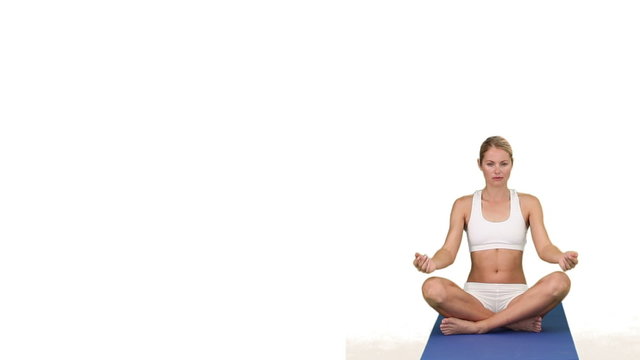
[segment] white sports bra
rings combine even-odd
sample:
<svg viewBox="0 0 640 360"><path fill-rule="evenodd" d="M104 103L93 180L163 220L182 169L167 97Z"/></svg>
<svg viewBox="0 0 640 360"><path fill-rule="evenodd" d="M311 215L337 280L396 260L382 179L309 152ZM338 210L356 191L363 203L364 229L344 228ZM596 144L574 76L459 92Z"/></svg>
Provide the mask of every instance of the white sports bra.
<svg viewBox="0 0 640 360"><path fill-rule="evenodd" d="M503 249L524 250L526 239L527 226L521 212L518 195L516 191L512 189L510 192L510 214L507 220L500 222L492 222L485 219L482 213L482 205L481 190L476 191L473 196L471 215L466 228L468 242L470 252L492 249Z"/></svg>

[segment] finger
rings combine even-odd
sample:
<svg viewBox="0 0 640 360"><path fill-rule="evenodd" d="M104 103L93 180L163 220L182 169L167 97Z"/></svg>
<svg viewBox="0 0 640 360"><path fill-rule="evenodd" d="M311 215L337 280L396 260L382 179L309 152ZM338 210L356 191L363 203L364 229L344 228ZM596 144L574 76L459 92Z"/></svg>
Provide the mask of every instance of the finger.
<svg viewBox="0 0 640 360"><path fill-rule="evenodd" d="M429 259L428 256L425 255L421 255L420 266L421 266Z"/></svg>
<svg viewBox="0 0 640 360"><path fill-rule="evenodd" d="M578 260L576 259L574 259L573 262L573 267L574 267L578 264Z"/></svg>
<svg viewBox="0 0 640 360"><path fill-rule="evenodd" d="M427 269L428 273L431 273L436 270L436 265L432 258L429 262L429 268Z"/></svg>
<svg viewBox="0 0 640 360"><path fill-rule="evenodd" d="M416 252L415 255L415 257L413 261L413 265L416 266L417 266L419 258L419 253Z"/></svg>
<svg viewBox="0 0 640 360"><path fill-rule="evenodd" d="M426 261L425 268L425 272L429 273L432 266L432 259L430 258Z"/></svg>
<svg viewBox="0 0 640 360"><path fill-rule="evenodd" d="M575 266L571 260L569 259L565 259L566 267L566 271L573 269Z"/></svg>
<svg viewBox="0 0 640 360"><path fill-rule="evenodd" d="M566 263L565 259L563 258L561 258L559 262L559 264L562 270L565 271L567 270Z"/></svg>
<svg viewBox="0 0 640 360"><path fill-rule="evenodd" d="M566 258L564 259L565 271L568 270L569 270L573 267L572 264L569 259Z"/></svg>
<svg viewBox="0 0 640 360"><path fill-rule="evenodd" d="M429 257L428 259L427 257L426 259L422 265L422 269L425 273L427 271L428 265L430 261Z"/></svg>

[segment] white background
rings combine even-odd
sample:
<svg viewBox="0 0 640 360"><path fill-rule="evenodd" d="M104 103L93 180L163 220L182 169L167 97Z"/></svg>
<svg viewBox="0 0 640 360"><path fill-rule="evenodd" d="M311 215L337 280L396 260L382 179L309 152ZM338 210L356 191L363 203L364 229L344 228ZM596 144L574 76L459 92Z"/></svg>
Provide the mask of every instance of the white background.
<svg viewBox="0 0 640 360"><path fill-rule="evenodd" d="M411 267L414 251L433 253L445 238L452 200L484 186L475 164L479 144L489 135L503 135L513 144L515 163L509 186L541 198L551 239L562 249L579 251L581 264L570 272L574 287L564 304L576 342L638 333L638 313L633 294L638 235L635 229L638 202L637 133L631 125L639 117L640 71L638 8L632 1L450 2L202 2L117 1L105 3L24 1L0 6L0 339L0 357L15 359L64 358L68 359L215 358L343 358L346 340L382 343L375 356L382 358L397 344L410 341L423 346L436 315L420 298L423 276ZM525 267L530 284L556 267L538 261L529 243ZM462 284L468 270L467 247L463 245L456 263L439 274Z"/></svg>

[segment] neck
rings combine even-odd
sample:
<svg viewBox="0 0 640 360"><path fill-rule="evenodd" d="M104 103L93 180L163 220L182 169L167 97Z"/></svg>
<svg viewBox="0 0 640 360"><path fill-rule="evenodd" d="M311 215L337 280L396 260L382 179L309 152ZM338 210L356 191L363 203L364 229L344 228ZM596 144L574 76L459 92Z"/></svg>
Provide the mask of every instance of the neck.
<svg viewBox="0 0 640 360"><path fill-rule="evenodd" d="M496 201L500 200L509 199L510 197L510 192L507 186L494 187L486 185L482 192L482 198L485 200L496 200Z"/></svg>

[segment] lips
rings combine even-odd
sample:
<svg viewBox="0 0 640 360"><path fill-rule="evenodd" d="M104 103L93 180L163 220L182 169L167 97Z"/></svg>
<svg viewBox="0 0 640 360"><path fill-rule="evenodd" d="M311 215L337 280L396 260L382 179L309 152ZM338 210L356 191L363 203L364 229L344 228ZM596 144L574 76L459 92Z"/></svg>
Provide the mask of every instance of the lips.
<svg viewBox="0 0 640 360"><path fill-rule="evenodd" d="M493 180L501 180L504 178L502 177L492 177Z"/></svg>

